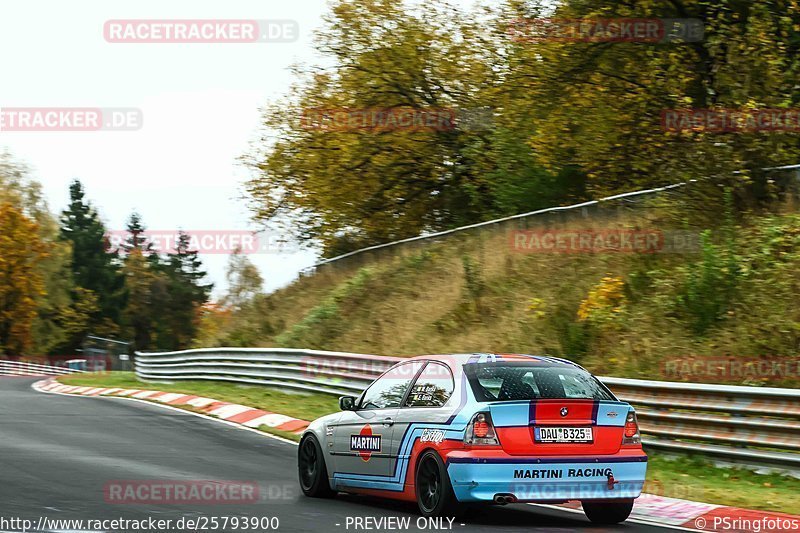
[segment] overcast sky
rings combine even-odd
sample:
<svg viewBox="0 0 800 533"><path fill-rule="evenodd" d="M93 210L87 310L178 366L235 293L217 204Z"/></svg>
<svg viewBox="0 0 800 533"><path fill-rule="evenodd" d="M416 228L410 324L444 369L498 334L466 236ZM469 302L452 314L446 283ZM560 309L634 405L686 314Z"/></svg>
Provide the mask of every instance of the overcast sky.
<svg viewBox="0 0 800 533"><path fill-rule="evenodd" d="M293 78L287 67L297 62L314 63L319 61L312 48L312 31L320 26L327 7L325 0L295 0L288 2L256 0L139 0L133 3L108 0L81 0L77 2L26 0L0 3L0 39L2 79L0 86L0 107L61 107L140 108L143 115L143 127L135 131L69 132L0 132L0 145L32 168L34 176L43 186L52 211L59 212L67 203L69 181L79 178L110 229L122 229L129 214L136 209L151 230L244 230L252 228L241 187L249 172L236 161L258 136L259 108L286 93ZM103 36L104 22L113 19L289 19L299 23L299 39L290 43L216 44L174 44L108 43ZM267 290L289 282L298 270L315 262L315 253L309 251L292 254L256 254L249 256L262 270ZM224 284L225 255L202 255L211 277L220 290Z"/></svg>

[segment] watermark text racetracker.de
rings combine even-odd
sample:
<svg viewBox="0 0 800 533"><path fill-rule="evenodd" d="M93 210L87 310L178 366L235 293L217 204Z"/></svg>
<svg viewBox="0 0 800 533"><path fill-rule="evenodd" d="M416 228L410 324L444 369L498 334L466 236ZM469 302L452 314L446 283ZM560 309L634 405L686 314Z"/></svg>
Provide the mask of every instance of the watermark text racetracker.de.
<svg viewBox="0 0 800 533"><path fill-rule="evenodd" d="M604 478L594 482L580 483L529 483L512 485L512 494L520 501L574 500L581 499L604 499L609 497L608 482ZM633 482L623 481L615 483L614 490L618 493L637 493L642 491L643 482Z"/></svg>
<svg viewBox="0 0 800 533"><path fill-rule="evenodd" d="M35 520L0 516L0 531L15 531L23 533L45 531L92 531L160 533L167 531L275 531L280 529L280 519L276 516L196 516L168 519L149 517L138 519L123 518L87 519L64 519L41 516Z"/></svg>
<svg viewBox="0 0 800 533"><path fill-rule="evenodd" d="M104 487L104 501L111 504L217 504L253 504L259 502L260 496L258 483L251 481L183 481L144 480L121 480L108 482Z"/></svg>
<svg viewBox="0 0 800 533"><path fill-rule="evenodd" d="M299 118L300 128L326 133L335 132L356 132L371 133L394 132L442 132L458 130L470 131L487 129L493 126L493 109L485 107L472 108L396 107L380 107L356 108L340 107L304 109Z"/></svg>
<svg viewBox="0 0 800 533"><path fill-rule="evenodd" d="M681 253L697 253L700 248L700 238L697 232L678 230L587 228L571 229L531 230L512 230L509 235L509 245L512 251L520 253L569 254L635 253L640 254Z"/></svg>
<svg viewBox="0 0 800 533"><path fill-rule="evenodd" d="M104 501L109 505L236 505L288 503L297 499L300 493L294 484L261 483L254 481L211 480L112 480L104 484L103 489Z"/></svg>
<svg viewBox="0 0 800 533"><path fill-rule="evenodd" d="M203 254L254 254L291 253L299 251L301 247L296 241L283 234L266 232L256 232L249 230L146 230L135 234L139 247L149 252L171 255L179 253L180 235L184 234L188 239L188 250ZM113 230L106 233L107 251L117 253L125 253L133 238L133 233L127 230Z"/></svg>
<svg viewBox="0 0 800 533"><path fill-rule="evenodd" d="M689 355L682 357L664 359L661 365L661 373L663 378L670 381L681 380L696 382L724 382L732 380L762 382L792 380L800 380L800 358L796 357L764 356L735 356L731 355L715 356L698 356Z"/></svg>
<svg viewBox="0 0 800 533"><path fill-rule="evenodd" d="M143 124L143 115L142 110L135 108L61 107L0 107L0 132L34 132L57 131L73 132L110 131L131 131L141 129Z"/></svg>
<svg viewBox="0 0 800 533"><path fill-rule="evenodd" d="M546 42L627 42L660 43L701 42L704 37L704 27L701 19L633 18L579 18L575 19L555 18L524 18L513 20L508 26L508 34L513 41L541 43Z"/></svg>
<svg viewBox="0 0 800 533"><path fill-rule="evenodd" d="M693 109L671 109L663 110L661 114L661 124L664 131L670 133L685 133L689 132L706 133L800 133L800 108L742 109L699 108Z"/></svg>
<svg viewBox="0 0 800 533"><path fill-rule="evenodd" d="M144 43L148 44L187 43L209 44L214 43L284 43L297 41L299 37L299 23L294 20L208 19L183 19L179 20L151 19L130 19L126 20L108 20L104 25L103 31L105 40L110 43Z"/></svg>
<svg viewBox="0 0 800 533"><path fill-rule="evenodd" d="M305 374L313 377L328 376L339 379L345 376L358 376L372 379L384 373L389 367L386 361L381 361L380 357L361 359L350 358L346 356L315 357L306 356L301 359L300 363ZM414 377L419 367L415 365L403 365L392 368L391 375L393 379ZM450 371L444 365L429 365L426 369L426 378L437 378L450 379L451 375Z"/></svg>

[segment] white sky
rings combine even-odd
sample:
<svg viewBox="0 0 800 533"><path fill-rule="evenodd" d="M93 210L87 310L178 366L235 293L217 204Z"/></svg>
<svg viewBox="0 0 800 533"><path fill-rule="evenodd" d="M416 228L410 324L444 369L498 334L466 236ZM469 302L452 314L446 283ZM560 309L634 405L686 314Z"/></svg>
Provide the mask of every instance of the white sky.
<svg viewBox="0 0 800 533"><path fill-rule="evenodd" d="M257 137L261 106L285 94L293 79L287 67L297 62L316 63L320 60L312 49L312 31L321 25L327 6L325 0L296 0L285 2L258 0L141 0L125 2L109 0L42 0L0 1L0 73L0 107L131 107L143 110L144 127L137 131L73 132L0 132L0 146L31 167L35 178L43 185L51 210L59 213L67 203L69 182L76 177L84 183L89 198L98 208L109 229L122 229L131 210L137 210L150 230L252 230L241 187L249 172L236 161ZM103 38L103 23L110 19L291 19L299 22L300 38L292 43L214 44L109 44ZM307 251L293 254L254 254L249 256L261 269L268 290L287 284L299 269L315 263L315 252ZM224 286L225 254L201 256L219 293Z"/></svg>
<svg viewBox="0 0 800 533"><path fill-rule="evenodd" d="M0 2L0 107L70 107L137 108L143 112L143 127L136 131L67 132L24 132L0 131L0 149L8 149L14 157L32 168L34 178L42 184L52 211L58 213L67 205L69 181L78 177L110 230L122 230L131 211L139 211L148 229L155 231L258 230L250 221L242 186L250 172L237 161L259 136L260 107L286 94L294 79L288 68L295 63L319 64L322 60L313 49L313 36L329 7L326 0L166 0L78 0L5 0ZM105 21L129 19L219 19L292 20L299 24L299 39L291 43L213 44L169 44L107 43L103 34ZM300 270L317 262L317 252L307 250L295 253L249 254L262 273L267 291L289 283ZM218 297L225 287L226 254L201 255ZM473 5L472 0L453 0L453 5Z"/></svg>

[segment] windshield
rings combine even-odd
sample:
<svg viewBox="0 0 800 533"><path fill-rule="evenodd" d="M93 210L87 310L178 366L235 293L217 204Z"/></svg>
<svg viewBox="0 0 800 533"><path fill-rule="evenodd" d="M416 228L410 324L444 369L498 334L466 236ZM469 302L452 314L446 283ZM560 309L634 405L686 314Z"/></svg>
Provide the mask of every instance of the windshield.
<svg viewBox="0 0 800 533"><path fill-rule="evenodd" d="M475 363L465 365L464 369L471 387L478 401L504 401L546 399L573 399L616 400L611 394L594 376L579 368L563 366L545 366L540 363Z"/></svg>

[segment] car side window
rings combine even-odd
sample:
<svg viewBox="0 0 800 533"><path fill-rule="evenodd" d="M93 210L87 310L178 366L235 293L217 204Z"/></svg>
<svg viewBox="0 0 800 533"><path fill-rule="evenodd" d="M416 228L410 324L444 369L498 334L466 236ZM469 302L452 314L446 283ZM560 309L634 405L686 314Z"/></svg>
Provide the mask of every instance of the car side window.
<svg viewBox="0 0 800 533"><path fill-rule="evenodd" d="M454 382L452 374L448 366L438 363L430 362L421 373L413 385L405 406L410 407L441 407L446 404L453 392L454 388Z"/></svg>
<svg viewBox="0 0 800 533"><path fill-rule="evenodd" d="M380 409L400 407L401 403L410 384L424 363L419 360L395 366L372 384L363 395L358 409Z"/></svg>

